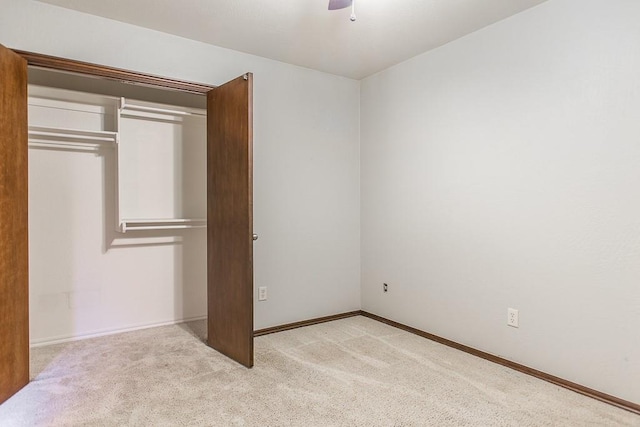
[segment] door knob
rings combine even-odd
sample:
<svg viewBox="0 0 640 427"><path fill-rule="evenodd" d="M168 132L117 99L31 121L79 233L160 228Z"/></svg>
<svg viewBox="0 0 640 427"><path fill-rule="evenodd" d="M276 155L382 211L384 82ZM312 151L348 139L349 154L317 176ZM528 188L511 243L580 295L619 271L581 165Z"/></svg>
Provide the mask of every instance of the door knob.
<svg viewBox="0 0 640 427"><path fill-rule="evenodd" d="M255 232L252 236L253 241L254 241L258 240L258 236L259 238L258 234L255 234Z"/></svg>

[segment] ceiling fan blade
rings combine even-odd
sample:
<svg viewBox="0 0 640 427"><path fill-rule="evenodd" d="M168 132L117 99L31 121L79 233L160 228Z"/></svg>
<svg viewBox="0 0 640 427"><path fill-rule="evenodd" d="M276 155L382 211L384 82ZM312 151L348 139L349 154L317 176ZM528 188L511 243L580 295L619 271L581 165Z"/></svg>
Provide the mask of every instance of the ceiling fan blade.
<svg viewBox="0 0 640 427"><path fill-rule="evenodd" d="M328 9L331 10L336 10L346 8L351 6L353 0L329 0L329 4Z"/></svg>

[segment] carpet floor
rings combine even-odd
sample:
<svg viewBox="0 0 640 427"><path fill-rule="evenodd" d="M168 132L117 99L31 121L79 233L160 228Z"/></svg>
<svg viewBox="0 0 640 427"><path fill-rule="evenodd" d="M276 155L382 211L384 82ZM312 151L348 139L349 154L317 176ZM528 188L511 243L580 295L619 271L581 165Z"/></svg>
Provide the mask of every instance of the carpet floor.
<svg viewBox="0 0 640 427"><path fill-rule="evenodd" d="M32 351L32 382L0 407L0 426L13 426L640 426L640 417L631 413L364 317L359 316L255 338L255 367L249 370L227 359L203 344L205 321L156 328L37 348Z"/></svg>

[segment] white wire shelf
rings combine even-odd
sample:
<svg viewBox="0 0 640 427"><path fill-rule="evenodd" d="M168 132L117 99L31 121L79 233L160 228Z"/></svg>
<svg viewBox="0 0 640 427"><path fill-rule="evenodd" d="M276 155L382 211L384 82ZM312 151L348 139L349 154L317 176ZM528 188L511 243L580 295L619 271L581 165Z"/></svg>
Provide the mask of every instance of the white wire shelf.
<svg viewBox="0 0 640 427"><path fill-rule="evenodd" d="M123 115L128 115L128 112L142 112L175 116L193 116L206 118L206 111L190 108L186 108L183 110L177 110L164 108L154 107L132 103L124 98L122 98L120 104L120 113Z"/></svg>
<svg viewBox="0 0 640 427"><path fill-rule="evenodd" d="M154 230L190 229L193 228L206 228L207 224L207 219L185 219L181 218L179 219L123 219L120 223L120 230L123 234L129 231Z"/></svg>
<svg viewBox="0 0 640 427"><path fill-rule="evenodd" d="M96 149L107 146L112 146L117 142L118 136L118 132L102 131L95 131L49 127L30 126L28 129L28 141L30 147L39 147L46 148L48 147L66 149Z"/></svg>

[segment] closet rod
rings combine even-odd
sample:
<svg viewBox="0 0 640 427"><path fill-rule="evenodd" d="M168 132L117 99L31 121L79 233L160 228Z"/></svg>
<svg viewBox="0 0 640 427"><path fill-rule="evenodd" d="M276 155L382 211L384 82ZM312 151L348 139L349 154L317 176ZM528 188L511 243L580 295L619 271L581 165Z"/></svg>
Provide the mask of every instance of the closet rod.
<svg viewBox="0 0 640 427"><path fill-rule="evenodd" d="M127 226L124 232L129 231L133 231L156 230L160 230L181 229L205 228L208 226L204 225L163 225L165 226L159 225L154 226Z"/></svg>
<svg viewBox="0 0 640 427"><path fill-rule="evenodd" d="M120 231L124 233L128 231L145 230L160 230L177 229L200 228L205 228L207 225L207 219L196 219L176 218L174 219L140 219L136 220L130 219L121 220L120 225Z"/></svg>

